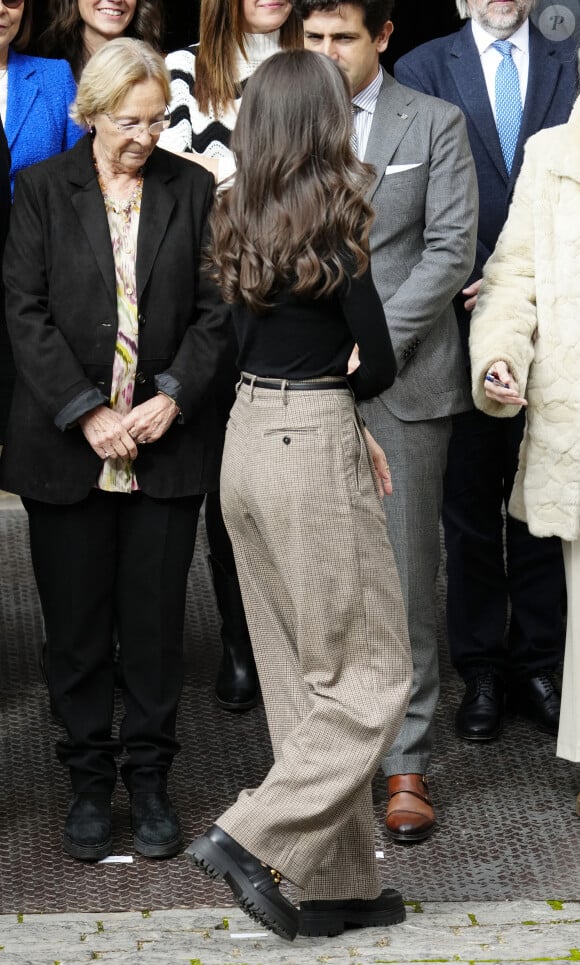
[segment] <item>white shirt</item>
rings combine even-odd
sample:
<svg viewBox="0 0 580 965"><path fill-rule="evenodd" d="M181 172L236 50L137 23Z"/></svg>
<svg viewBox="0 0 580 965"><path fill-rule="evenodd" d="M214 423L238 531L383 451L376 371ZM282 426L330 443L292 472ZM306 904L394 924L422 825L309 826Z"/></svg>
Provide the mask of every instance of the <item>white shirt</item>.
<svg viewBox="0 0 580 965"><path fill-rule="evenodd" d="M472 19L471 23L474 41L479 52L491 107L495 119L495 76L498 67L503 58L501 53L491 45L498 39L490 34L479 24ZM507 39L513 44L512 57L518 71L523 106L527 91L529 71L529 20L527 20Z"/></svg>
<svg viewBox="0 0 580 965"><path fill-rule="evenodd" d="M383 78L382 71L380 67L378 73L371 83L352 98L353 107L359 108L353 111L353 124L356 135L357 155L362 160L365 154L377 100L381 89Z"/></svg>

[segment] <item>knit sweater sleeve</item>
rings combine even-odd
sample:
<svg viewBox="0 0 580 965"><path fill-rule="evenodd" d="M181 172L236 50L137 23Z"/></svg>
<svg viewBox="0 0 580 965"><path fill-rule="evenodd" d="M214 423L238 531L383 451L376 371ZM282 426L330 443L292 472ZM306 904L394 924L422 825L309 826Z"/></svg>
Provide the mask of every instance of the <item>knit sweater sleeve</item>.
<svg viewBox="0 0 580 965"><path fill-rule="evenodd" d="M166 65L170 73L171 79L170 89L171 93L170 109L171 115L171 126L160 135L159 146L175 152L192 152L192 114L198 110L194 95L196 58L191 47L170 53L166 59Z"/></svg>

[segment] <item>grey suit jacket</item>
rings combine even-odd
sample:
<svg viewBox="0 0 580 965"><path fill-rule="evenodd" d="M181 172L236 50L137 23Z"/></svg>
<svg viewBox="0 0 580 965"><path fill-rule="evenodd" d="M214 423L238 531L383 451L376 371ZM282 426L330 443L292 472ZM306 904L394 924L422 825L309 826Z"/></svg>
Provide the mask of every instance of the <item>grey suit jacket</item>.
<svg viewBox="0 0 580 965"><path fill-rule="evenodd" d="M377 214L371 232L372 275L383 303L399 370L394 386L380 397L386 407L400 420L411 421L439 418L471 408L469 388L452 300L471 273L475 258L478 203L476 174L462 111L446 102L404 87L384 72L383 83L376 106L364 161L375 166L376 178L367 198Z"/></svg>

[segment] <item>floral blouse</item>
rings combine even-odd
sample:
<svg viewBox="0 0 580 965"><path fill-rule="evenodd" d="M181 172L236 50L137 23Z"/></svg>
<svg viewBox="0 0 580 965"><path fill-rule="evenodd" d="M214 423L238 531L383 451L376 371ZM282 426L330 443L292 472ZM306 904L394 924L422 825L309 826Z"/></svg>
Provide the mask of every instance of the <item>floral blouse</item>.
<svg viewBox="0 0 580 965"><path fill-rule="evenodd" d="M132 409L138 354L138 319L136 277L136 253L142 190L142 177L130 198L121 200L112 199L103 192L113 251L116 277L118 326L111 388L110 409L124 415ZM104 461L96 485L101 490L129 493L139 489L131 458L111 457Z"/></svg>

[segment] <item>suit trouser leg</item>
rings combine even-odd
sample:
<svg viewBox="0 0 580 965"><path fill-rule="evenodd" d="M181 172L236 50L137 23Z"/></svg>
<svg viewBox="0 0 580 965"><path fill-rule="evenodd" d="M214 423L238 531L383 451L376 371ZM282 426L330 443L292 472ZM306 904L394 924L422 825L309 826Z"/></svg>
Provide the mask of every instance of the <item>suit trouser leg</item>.
<svg viewBox="0 0 580 965"><path fill-rule="evenodd" d="M204 496L198 495L174 499L153 499L141 492L124 498L119 519L118 574L116 608L120 638L122 642L120 657L124 691L125 714L120 727L120 738L129 755L121 770L123 780L131 792L163 790L172 761L180 746L176 738L176 720L183 675L183 637L187 580L194 549L198 517Z"/></svg>
<svg viewBox="0 0 580 965"><path fill-rule="evenodd" d="M164 786L166 773L179 746L175 738L175 718L181 685L183 620L187 575L192 556L201 495L179 500L152 500L141 493L122 495L93 490L86 500L71 506L51 506L26 499L30 526L32 558L45 620L49 653L48 672L52 701L67 730L67 739L56 743L60 761L70 769L73 791L111 791L116 779L115 756L124 744L129 749L129 761L123 768L124 779L134 789L151 790ZM111 737L114 685L112 630L116 622L122 639L121 660L124 683L125 715L118 740Z"/></svg>
<svg viewBox="0 0 580 965"><path fill-rule="evenodd" d="M242 792L237 802L217 822L247 849L307 891L308 898L374 897L381 891L375 858L370 782L384 749L397 731L406 707L410 671L408 641L399 583L386 533L385 520L350 397L346 392L288 393L286 407L281 393L259 389L253 396L242 388L230 420L222 469L222 505L234 548L276 761L260 788Z"/></svg>
<svg viewBox="0 0 580 965"><path fill-rule="evenodd" d="M453 665L465 680L481 672L492 670L503 676L533 674L555 667L561 658L563 637L563 604L565 585L560 541L555 538L538 539L530 534L525 524L508 516L505 525L505 555L503 509L509 502L518 460L518 452L524 426L524 413L509 419L495 419L474 409L454 417L445 483L443 509L448 575L447 618L450 653ZM509 600L512 609L507 650L504 644Z"/></svg>
<svg viewBox="0 0 580 965"><path fill-rule="evenodd" d="M47 674L52 704L67 729L67 737L58 739L56 747L58 759L69 768L73 792L111 793L116 780L115 756L120 752L120 742L111 736L113 712L114 676L112 637L114 621L114 590L116 579L116 524L113 502L94 490L84 501L72 505L58 506L27 499L22 500L28 513L32 562L44 617L48 653Z"/></svg>
<svg viewBox="0 0 580 965"><path fill-rule="evenodd" d="M405 720L382 765L385 774L426 773L434 741L434 717L439 694L439 681L436 616L436 583L440 559L440 521L443 479L451 427L450 417L417 422L403 422L388 411L381 399L377 398L363 404L361 408L370 430L387 454L393 480L393 495L384 500L388 530L401 580L401 584L407 610L414 672L411 698Z"/></svg>

